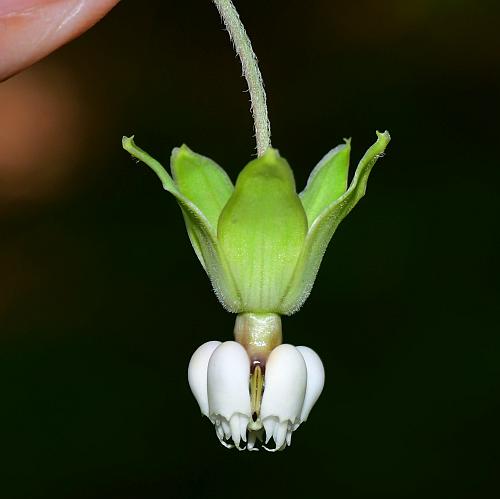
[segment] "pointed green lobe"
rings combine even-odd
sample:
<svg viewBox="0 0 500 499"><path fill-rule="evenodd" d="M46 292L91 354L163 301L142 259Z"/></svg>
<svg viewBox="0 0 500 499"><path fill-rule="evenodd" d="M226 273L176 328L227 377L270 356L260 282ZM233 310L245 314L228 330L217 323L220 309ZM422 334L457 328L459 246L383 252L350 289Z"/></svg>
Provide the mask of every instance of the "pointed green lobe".
<svg viewBox="0 0 500 499"><path fill-rule="evenodd" d="M174 181L179 191L196 205L205 215L212 227L216 230L219 216L223 208L229 199L234 189L233 184L224 170L211 159L193 152L184 144L182 147L173 149L171 160L171 169Z"/></svg>
<svg viewBox="0 0 500 499"><path fill-rule="evenodd" d="M390 140L390 136L387 131L383 133L377 132L377 141L367 151L359 163L349 189L339 198L334 201L323 210L310 227L291 281L283 302L281 306L282 313L289 315L297 311L308 297L313 285L321 262L329 242L341 221L345 218L360 199L364 196L369 175L378 158L382 156Z"/></svg>
<svg viewBox="0 0 500 499"><path fill-rule="evenodd" d="M171 157L171 169L176 187L185 196L204 214L213 230L216 234L219 215L234 190L233 184L223 169L211 159L192 151L184 144L181 148L174 148ZM192 225L191 217L187 216L183 208L183 214L189 237L194 250L202 266L207 270L200 242Z"/></svg>
<svg viewBox="0 0 500 499"><path fill-rule="evenodd" d="M346 144L338 146L328 153L318 164L313 170L309 177L306 187L300 195L302 203L307 215L309 227L311 226L316 218L320 215L322 211L345 192L347 188L350 150L350 140L346 140Z"/></svg>
<svg viewBox="0 0 500 499"><path fill-rule="evenodd" d="M217 165L212 162L208 166L203 157L195 154L186 147L173 152L173 169L181 187L178 187L172 178L161 164L134 143L133 137L123 137L122 146L133 156L148 165L159 177L165 189L175 197L183 213L190 240L199 259L206 271L212 283L215 293L227 311L236 312L240 309L240 300L223 254L219 250L216 228L216 211L222 203L230 188L227 176L221 174ZM204 189L204 181L206 189L212 190L207 200L202 199L201 193ZM208 171L203 174L194 170L206 166ZM193 179L194 187L189 187L187 178ZM197 204L201 204L208 212L208 217Z"/></svg>

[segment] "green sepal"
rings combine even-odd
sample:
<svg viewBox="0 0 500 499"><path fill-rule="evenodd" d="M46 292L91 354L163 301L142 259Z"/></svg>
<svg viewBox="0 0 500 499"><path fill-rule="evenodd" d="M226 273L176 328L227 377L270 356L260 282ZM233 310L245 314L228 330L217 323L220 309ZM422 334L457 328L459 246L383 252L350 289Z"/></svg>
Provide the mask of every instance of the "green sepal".
<svg viewBox="0 0 500 499"><path fill-rule="evenodd" d="M171 155L171 170L175 184L179 191L201 210L216 234L218 218L224 206L234 190L234 186L225 171L211 159L193 152L184 144L179 148L174 148ZM207 270L199 241L189 219L182 211L190 240L194 250L202 266Z"/></svg>
<svg viewBox="0 0 500 499"><path fill-rule="evenodd" d="M287 162L273 149L268 149L264 155L250 162L241 172L236 182L235 191L222 211L218 226L218 238L237 286L242 302L242 311L263 312L280 312L279 307L301 251L307 232L307 218L295 188L293 174Z"/></svg>
<svg viewBox="0 0 500 499"><path fill-rule="evenodd" d="M338 146L333 149L326 155L323 158L313 170L310 175L305 188L299 195L308 219L308 225L311 226L324 209L343 194L347 188L350 152L350 139L345 139L346 143Z"/></svg>
<svg viewBox="0 0 500 499"><path fill-rule="evenodd" d="M179 148L174 148L171 157L171 169L173 178L178 190L202 211L216 232L218 219L223 208L231 196L234 189L232 182L224 170L211 159L193 152L184 144Z"/></svg>
<svg viewBox="0 0 500 499"><path fill-rule="evenodd" d="M171 193L176 199L181 208L192 245L200 261L204 267L212 283L216 295L227 310L233 312L239 312L241 304L238 293L223 254L219 249L216 228L198 206L182 192L162 165L135 144L132 137L123 137L122 142L123 147L133 156L146 164L155 172L162 182L164 189ZM175 173L183 178L186 170L192 166L181 165ZM191 190L184 185L184 190L192 195L200 192L198 188Z"/></svg>
<svg viewBox="0 0 500 499"><path fill-rule="evenodd" d="M349 189L341 196L323 210L310 227L288 289L281 306L281 313L289 315L297 311L308 297L310 293L326 248L340 222L345 218L365 193L367 181L371 170L378 158L382 156L390 140L390 136L387 131L383 133L377 132L378 139L367 151L359 163Z"/></svg>

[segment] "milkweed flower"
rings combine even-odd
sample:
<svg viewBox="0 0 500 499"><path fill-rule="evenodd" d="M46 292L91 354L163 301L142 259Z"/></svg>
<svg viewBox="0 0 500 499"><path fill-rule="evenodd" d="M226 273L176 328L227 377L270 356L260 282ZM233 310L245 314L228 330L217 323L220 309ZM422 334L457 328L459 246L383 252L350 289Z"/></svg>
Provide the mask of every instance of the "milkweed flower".
<svg viewBox="0 0 500 499"><path fill-rule="evenodd" d="M377 133L377 139L359 162L351 183L347 188L351 145L349 140L333 149L314 168L303 191L297 195L292 170L276 149L270 148L241 171L234 186L225 171L212 160L193 152L185 145L172 151L170 176L161 164L135 145L132 137L122 139L125 149L152 168L180 206L192 246L211 283L220 303L229 311L237 314L234 333L236 341L209 341L198 348L191 358L188 370L189 384L202 412L214 425L218 438L224 445L253 450L260 441L265 449L280 450L291 444L291 435L307 417L323 388L324 370L319 356L308 347L282 344L281 315L291 315L299 309L310 293L325 251L337 227L365 193L368 177L374 164L383 153L390 139L389 132ZM271 439L275 446L267 447Z"/></svg>

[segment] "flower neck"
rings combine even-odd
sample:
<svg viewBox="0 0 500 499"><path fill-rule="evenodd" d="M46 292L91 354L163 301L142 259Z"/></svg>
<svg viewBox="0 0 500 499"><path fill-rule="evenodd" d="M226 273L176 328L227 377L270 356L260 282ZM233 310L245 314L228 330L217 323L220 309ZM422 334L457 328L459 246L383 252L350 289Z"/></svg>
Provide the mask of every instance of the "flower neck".
<svg viewBox="0 0 500 499"><path fill-rule="evenodd" d="M242 313L237 316L234 331L235 340L245 348L250 359L252 368L252 372L258 364L264 372L266 362L272 350L282 343L282 332L280 316L274 313Z"/></svg>

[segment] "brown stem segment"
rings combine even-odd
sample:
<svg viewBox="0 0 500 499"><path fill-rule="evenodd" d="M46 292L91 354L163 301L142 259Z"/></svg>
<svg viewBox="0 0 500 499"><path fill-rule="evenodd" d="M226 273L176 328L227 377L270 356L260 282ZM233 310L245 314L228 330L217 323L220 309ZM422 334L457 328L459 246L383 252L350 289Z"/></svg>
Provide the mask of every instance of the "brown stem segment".
<svg viewBox="0 0 500 499"><path fill-rule="evenodd" d="M282 343L282 329L280 316L276 314L243 313L237 316L234 331L235 338L246 350L250 358L253 372L256 365L259 365L264 372L265 365L270 353L276 347Z"/></svg>

